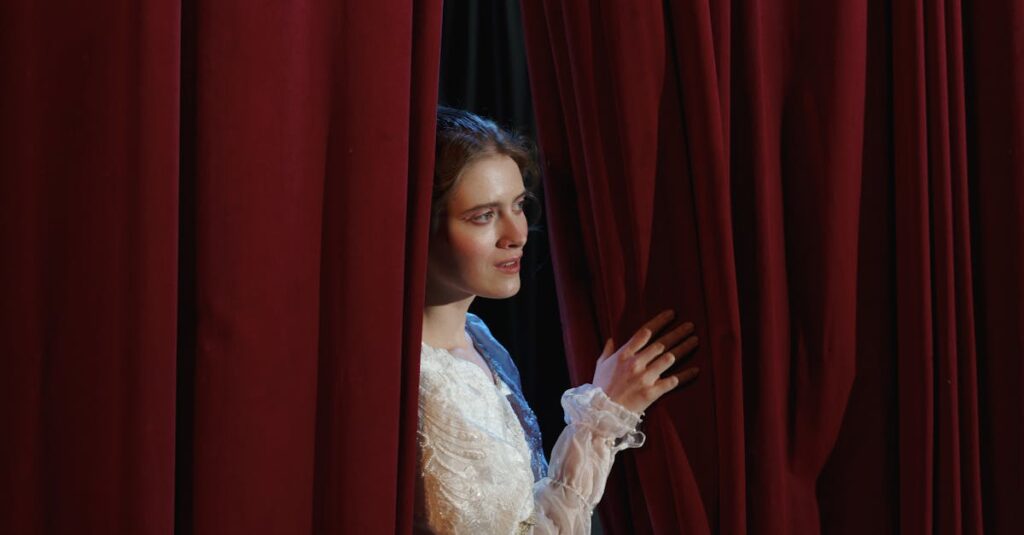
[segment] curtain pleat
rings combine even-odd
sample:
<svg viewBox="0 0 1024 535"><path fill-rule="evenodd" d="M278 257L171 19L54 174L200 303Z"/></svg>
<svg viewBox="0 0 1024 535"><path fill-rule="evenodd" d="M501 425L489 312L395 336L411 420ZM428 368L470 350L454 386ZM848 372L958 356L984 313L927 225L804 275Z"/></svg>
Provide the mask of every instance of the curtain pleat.
<svg viewBox="0 0 1024 535"><path fill-rule="evenodd" d="M610 533L1013 533L1024 489L1024 371L1024 99L1024 9L1014 0L923 2L752 0L603 3L546 0L522 2L531 81L543 158L546 211L571 378L588 382L605 337L623 342L643 319L668 306L698 325L700 378L648 410L646 447L620 455L600 511ZM441 2L205 2L201 0L12 2L0 5L0 339L0 533L406 533L412 531L417 379L440 47Z"/></svg>
<svg viewBox="0 0 1024 535"><path fill-rule="evenodd" d="M1020 25L1024 11L1010 1L961 6L959 1L886 3L860 0L818 3L771 0L607 3L550 0L523 3L530 71L546 178L552 245L572 380L588 382L603 338L625 339L645 318L668 306L696 325L702 346L691 362L704 370L697 382L665 397L647 412L648 445L620 457L600 512L610 533L999 533L1013 531L1008 506L1021 492L1021 429L1021 249L1021 98Z"/></svg>
<svg viewBox="0 0 1024 535"><path fill-rule="evenodd" d="M178 120L176 5L172 2L114 3L107 10L73 2L6 2L0 9L0 150L4 162L0 177L0 350L4 366L0 378L0 531L7 533L74 532L106 533L168 531L173 517Z"/></svg>
<svg viewBox="0 0 1024 535"><path fill-rule="evenodd" d="M7 2L0 10L0 54L3 178L0 182L2 315L0 351L9 372L1 374L0 533L361 533L411 531L415 467L416 398L440 40L440 2L262 2L147 1L141 2Z"/></svg>

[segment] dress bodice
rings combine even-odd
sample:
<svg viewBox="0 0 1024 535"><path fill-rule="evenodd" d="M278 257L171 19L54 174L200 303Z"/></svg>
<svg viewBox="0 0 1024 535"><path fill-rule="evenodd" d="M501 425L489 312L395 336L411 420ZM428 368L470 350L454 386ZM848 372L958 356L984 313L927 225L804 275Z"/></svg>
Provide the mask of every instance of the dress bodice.
<svg viewBox="0 0 1024 535"><path fill-rule="evenodd" d="M466 331L494 374L490 376L474 363L423 343L421 347L418 438L419 466L415 523L418 529L439 533L471 534L486 533L589 533L591 514L601 495L616 452L643 444L644 436L636 428L642 417L611 401L600 388L587 384L569 390L561 397L567 424L553 450L550 468L545 461L535 417L523 398L518 373L506 351L493 338L479 319L469 314Z"/></svg>

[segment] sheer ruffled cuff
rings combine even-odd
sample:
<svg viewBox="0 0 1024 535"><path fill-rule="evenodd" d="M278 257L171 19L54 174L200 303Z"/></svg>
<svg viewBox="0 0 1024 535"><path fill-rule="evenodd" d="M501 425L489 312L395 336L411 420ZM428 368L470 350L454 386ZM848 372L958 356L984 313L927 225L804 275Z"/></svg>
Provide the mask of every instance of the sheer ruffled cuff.
<svg viewBox="0 0 1024 535"><path fill-rule="evenodd" d="M646 437L638 428L644 413L636 413L611 400L600 387L590 384L584 384L564 392L561 402L565 415L566 423L588 428L596 436L604 437L610 441L609 445L614 453L629 448L636 448L643 445Z"/></svg>
<svg viewBox="0 0 1024 535"><path fill-rule="evenodd" d="M535 496L539 520L534 533L560 533L589 534L592 510L603 494L607 478L617 452L627 448L640 447L646 438L637 428L644 414L635 413L612 401L601 388L590 384L585 384L565 392L561 399L567 425L554 446L548 476L535 484Z"/></svg>

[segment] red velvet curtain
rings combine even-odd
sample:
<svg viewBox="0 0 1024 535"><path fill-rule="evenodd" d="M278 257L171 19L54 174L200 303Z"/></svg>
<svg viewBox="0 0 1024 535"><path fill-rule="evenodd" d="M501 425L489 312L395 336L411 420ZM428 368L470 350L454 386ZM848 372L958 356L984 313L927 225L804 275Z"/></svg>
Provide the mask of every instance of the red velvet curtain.
<svg viewBox="0 0 1024 535"><path fill-rule="evenodd" d="M697 324L702 346L692 361L704 371L695 384L668 395L648 411L646 447L621 456L600 511L610 533L762 534L821 533L1015 533L1024 477L1022 458L1024 309L1024 9L1014 0L961 3L955 0L801 2L793 0L587 2L547 0L523 2L531 80L546 175L547 211L572 378L577 383L589 380L604 337L623 342L641 321L666 306Z"/></svg>
<svg viewBox="0 0 1024 535"><path fill-rule="evenodd" d="M419 342L434 134L441 9L440 1L276 2L147 0L87 2L4 2L0 10L0 252L0 350L5 368L0 380L0 533L374 533L411 531Z"/></svg>

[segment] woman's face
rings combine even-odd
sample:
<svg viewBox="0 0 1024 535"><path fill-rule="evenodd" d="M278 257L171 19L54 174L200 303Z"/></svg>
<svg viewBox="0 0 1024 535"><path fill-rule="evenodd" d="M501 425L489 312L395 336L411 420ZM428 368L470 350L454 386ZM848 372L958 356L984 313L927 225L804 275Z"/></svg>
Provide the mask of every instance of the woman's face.
<svg viewBox="0 0 1024 535"><path fill-rule="evenodd" d="M454 301L473 296L492 298L505 298L515 295L520 287L519 273L523 248L527 240L528 224L523 210L526 194L521 174L515 161L505 155L492 155L473 161L462 170L461 177L452 193L436 234L432 237L428 263L427 291L435 300Z"/></svg>

